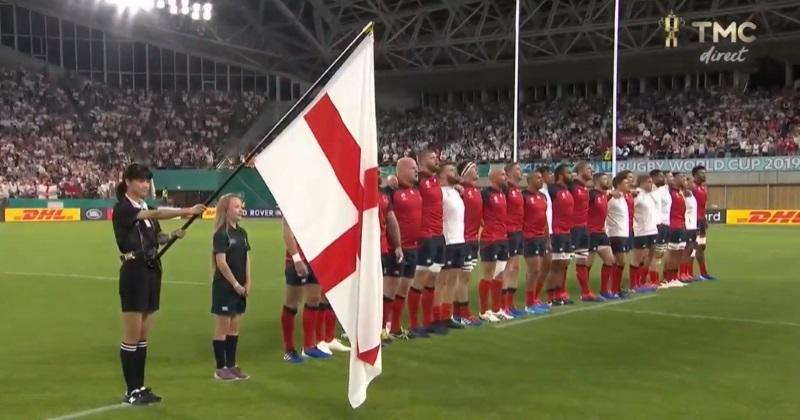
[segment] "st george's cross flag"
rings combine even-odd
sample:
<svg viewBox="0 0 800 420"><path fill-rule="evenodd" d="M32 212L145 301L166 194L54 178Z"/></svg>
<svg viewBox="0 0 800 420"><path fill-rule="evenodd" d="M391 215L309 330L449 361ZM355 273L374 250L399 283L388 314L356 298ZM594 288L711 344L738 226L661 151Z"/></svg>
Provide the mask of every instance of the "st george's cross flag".
<svg viewBox="0 0 800 420"><path fill-rule="evenodd" d="M364 403L369 382L381 373L382 273L380 255L380 229L378 217L378 183L376 113L375 105L373 37L370 32L359 44L308 106L255 158L254 165L267 184L351 343L351 351L348 392L350 404L355 408Z"/></svg>

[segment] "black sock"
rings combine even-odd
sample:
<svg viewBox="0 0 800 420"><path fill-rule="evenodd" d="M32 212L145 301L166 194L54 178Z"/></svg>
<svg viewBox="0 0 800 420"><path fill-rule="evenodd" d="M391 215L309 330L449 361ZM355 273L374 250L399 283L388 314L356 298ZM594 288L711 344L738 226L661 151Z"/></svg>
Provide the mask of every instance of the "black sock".
<svg viewBox="0 0 800 420"><path fill-rule="evenodd" d="M127 391L129 393L136 389L137 389L135 375L137 346L128 344L122 342L120 345L120 359L124 378L126 383Z"/></svg>
<svg viewBox="0 0 800 420"><path fill-rule="evenodd" d="M216 363L216 369L221 369L225 367L226 355L226 340L213 340L212 342L214 355Z"/></svg>
<svg viewBox="0 0 800 420"><path fill-rule="evenodd" d="M225 343L226 345L226 367L236 367L236 355L238 340L238 335L227 335Z"/></svg>
<svg viewBox="0 0 800 420"><path fill-rule="evenodd" d="M145 370L147 351L147 341L140 341L137 345L136 360L137 358L136 369L136 381L137 388L141 388L144 386L145 374Z"/></svg>

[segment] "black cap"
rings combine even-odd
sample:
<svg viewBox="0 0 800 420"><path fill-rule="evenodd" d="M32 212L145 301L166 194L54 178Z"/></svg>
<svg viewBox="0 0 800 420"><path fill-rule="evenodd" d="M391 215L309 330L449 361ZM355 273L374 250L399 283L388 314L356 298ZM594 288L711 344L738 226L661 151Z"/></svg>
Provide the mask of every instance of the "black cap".
<svg viewBox="0 0 800 420"><path fill-rule="evenodd" d="M130 180L151 180L153 177L152 173L148 167L144 165L136 163L131 163L125 170L123 174L123 179Z"/></svg>

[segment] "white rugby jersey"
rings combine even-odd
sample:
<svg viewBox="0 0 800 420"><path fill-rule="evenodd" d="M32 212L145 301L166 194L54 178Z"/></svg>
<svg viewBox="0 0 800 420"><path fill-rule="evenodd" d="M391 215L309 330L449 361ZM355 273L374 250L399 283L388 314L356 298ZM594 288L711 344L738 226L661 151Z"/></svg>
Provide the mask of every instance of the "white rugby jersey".
<svg viewBox="0 0 800 420"><path fill-rule="evenodd" d="M686 209L685 220L685 225L687 230L698 230L698 213L697 215L698 208L697 201L693 194L685 198L685 205Z"/></svg>
<svg viewBox="0 0 800 420"><path fill-rule="evenodd" d="M549 230L549 232L552 232L552 220L553 216L552 205L552 200L549 193L548 185L545 183L539 191L544 194L546 198L547 204L546 216Z"/></svg>
<svg viewBox="0 0 800 420"><path fill-rule="evenodd" d="M658 232L657 226L660 220L661 216L657 202L661 199L655 190L649 193L639 187L639 193L634 200L634 222L633 226L634 232L634 236L639 237L652 235L656 235Z"/></svg>
<svg viewBox="0 0 800 420"><path fill-rule="evenodd" d="M464 203L460 195L453 187L446 186L442 187L443 203L443 226L446 245L455 244L460 244L465 242L464 235L464 216L465 208Z"/></svg>
<svg viewBox="0 0 800 420"><path fill-rule="evenodd" d="M605 227L607 233L609 237L629 237L630 233L628 215L629 214L627 202L624 197L612 198L608 201L608 213L606 218Z"/></svg>
<svg viewBox="0 0 800 420"><path fill-rule="evenodd" d="M657 224L661 224L669 226L670 224L670 213L672 204L672 200L670 191L669 187L666 183L665 185L656 188L657 196L658 208L660 212L660 216Z"/></svg>

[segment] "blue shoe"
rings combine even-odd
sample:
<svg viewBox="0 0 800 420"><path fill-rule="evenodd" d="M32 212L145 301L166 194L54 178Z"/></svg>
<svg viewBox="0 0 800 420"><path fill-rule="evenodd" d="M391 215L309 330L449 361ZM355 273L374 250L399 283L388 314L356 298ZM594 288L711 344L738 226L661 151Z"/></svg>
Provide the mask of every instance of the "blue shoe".
<svg viewBox="0 0 800 420"><path fill-rule="evenodd" d="M618 299L627 299L631 297L629 291L622 291L617 294L616 295Z"/></svg>
<svg viewBox="0 0 800 420"><path fill-rule="evenodd" d="M516 318L518 318L523 317L527 315L527 313L525 310L517 308L512 308L510 311L512 315Z"/></svg>
<svg viewBox="0 0 800 420"><path fill-rule="evenodd" d="M411 329L408 334L409 339L424 338L430 338L430 335L424 327L418 327Z"/></svg>
<svg viewBox="0 0 800 420"><path fill-rule="evenodd" d="M291 352L286 352L283 357L283 360L289 363L295 364L299 364L304 362L304 360L302 356L295 351L289 351Z"/></svg>
<svg viewBox="0 0 800 420"><path fill-rule="evenodd" d="M482 322L479 318L472 316L474 317L464 318L462 316L461 320L462 324L469 327L478 327L482 326Z"/></svg>
<svg viewBox="0 0 800 420"><path fill-rule="evenodd" d="M537 315L542 315L546 314L550 312L550 308L549 305L545 304L538 304L536 305L528 306L525 310L528 314Z"/></svg>
<svg viewBox="0 0 800 420"><path fill-rule="evenodd" d="M656 291L658 289L651 287L646 286L642 286L640 287L635 289L635 292L640 294L647 293L651 293Z"/></svg>
<svg viewBox="0 0 800 420"><path fill-rule="evenodd" d="M310 358L319 359L328 359L332 356L322 351L315 346L311 348L304 350L303 355Z"/></svg>
<svg viewBox="0 0 800 420"><path fill-rule="evenodd" d="M607 293L602 293L601 296L603 298L607 301L615 300L619 300L620 298L617 294L606 292Z"/></svg>
<svg viewBox="0 0 800 420"><path fill-rule="evenodd" d="M709 274L705 274L707 275L701 275L700 277L705 280L712 281L717 280L717 278Z"/></svg>
<svg viewBox="0 0 800 420"><path fill-rule="evenodd" d="M588 294L586 295L582 295L580 299L584 302L604 302L607 300L603 297L592 294Z"/></svg>

